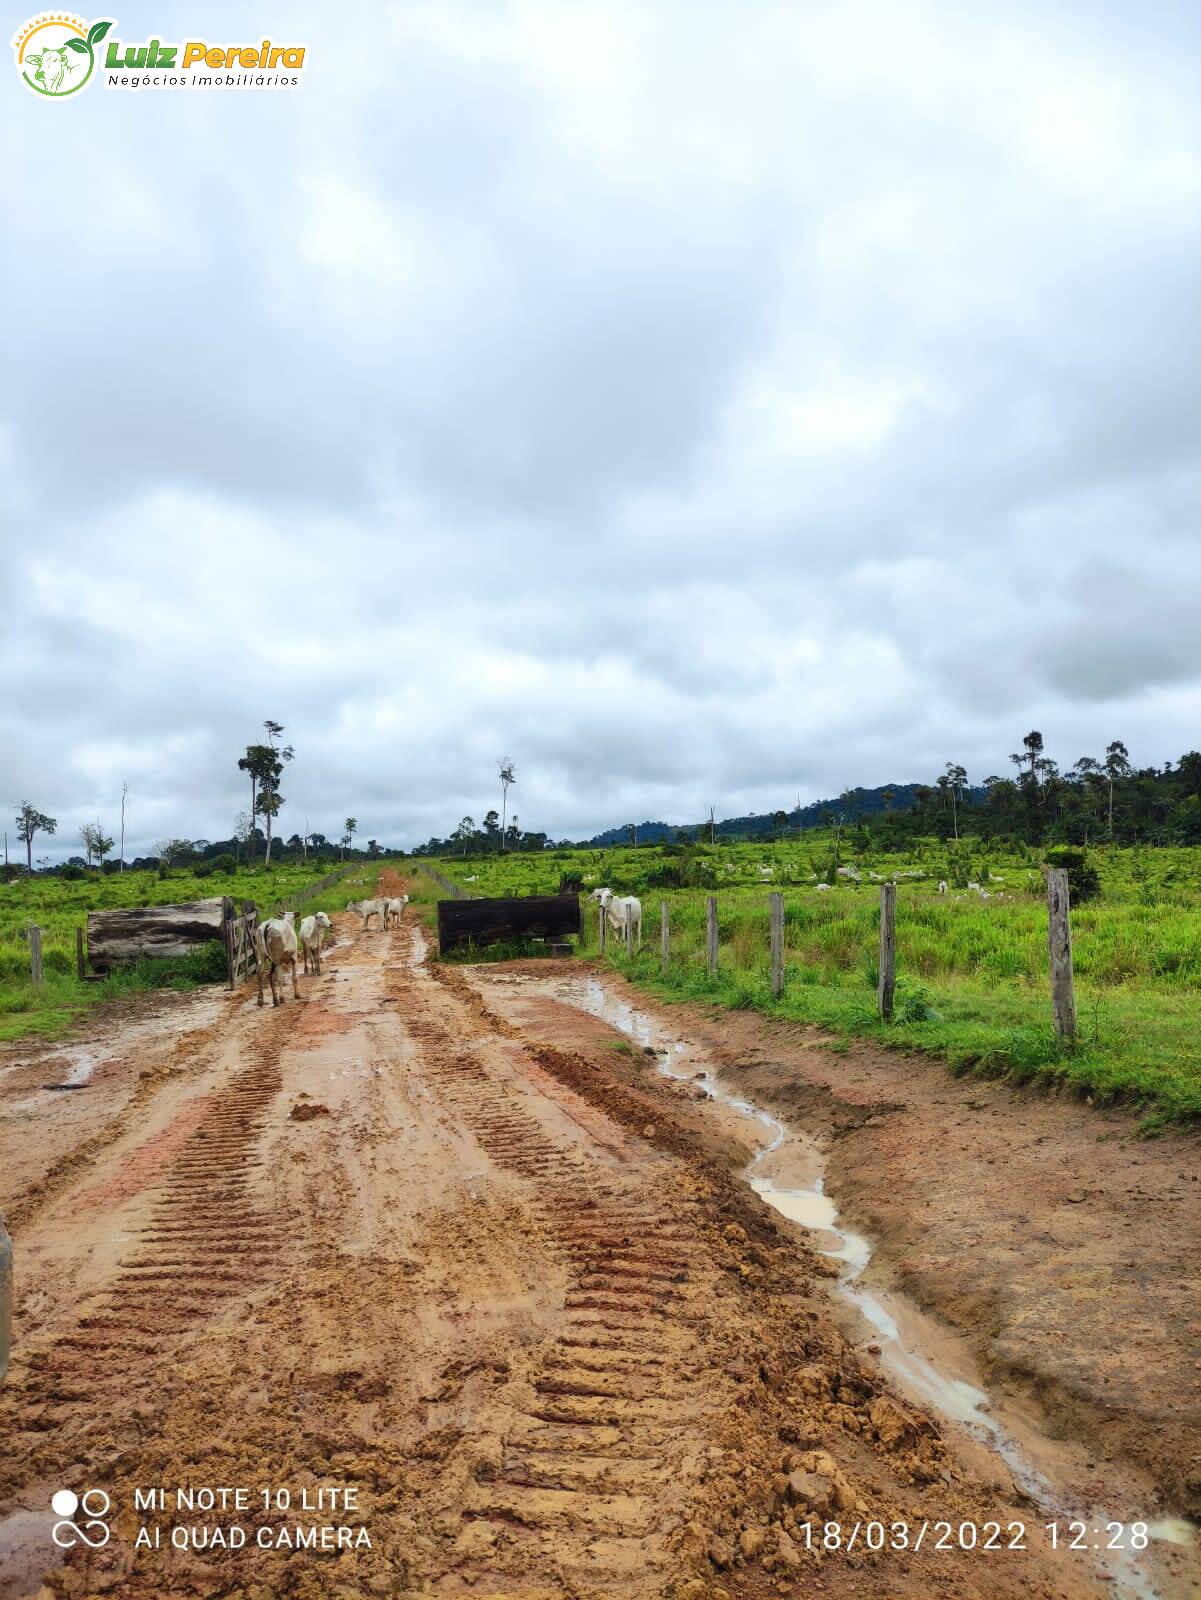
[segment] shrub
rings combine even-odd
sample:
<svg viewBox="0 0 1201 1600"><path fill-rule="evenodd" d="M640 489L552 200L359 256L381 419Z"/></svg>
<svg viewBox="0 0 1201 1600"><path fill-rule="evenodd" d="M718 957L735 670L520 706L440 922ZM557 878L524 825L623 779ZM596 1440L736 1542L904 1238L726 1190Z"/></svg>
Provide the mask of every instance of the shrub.
<svg viewBox="0 0 1201 1600"><path fill-rule="evenodd" d="M1100 895L1101 883L1099 874L1083 849L1066 846L1058 846L1046 850L1045 859L1047 866L1066 869L1068 875L1069 893L1072 904L1079 905Z"/></svg>

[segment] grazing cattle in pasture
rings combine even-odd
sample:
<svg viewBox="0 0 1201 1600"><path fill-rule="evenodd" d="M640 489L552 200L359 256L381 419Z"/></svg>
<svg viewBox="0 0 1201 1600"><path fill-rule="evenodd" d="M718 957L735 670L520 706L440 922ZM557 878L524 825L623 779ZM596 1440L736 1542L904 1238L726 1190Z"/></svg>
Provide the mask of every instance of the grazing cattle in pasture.
<svg viewBox="0 0 1201 1600"><path fill-rule="evenodd" d="M939 895L948 893L948 883L944 880L940 880L938 886L938 891Z"/></svg>
<svg viewBox="0 0 1201 1600"><path fill-rule="evenodd" d="M633 896L616 896L610 887L601 887L592 891L587 898L598 902L612 929L624 938L628 927L635 942L640 946L642 909L640 900Z"/></svg>
<svg viewBox="0 0 1201 1600"><path fill-rule="evenodd" d="M300 998L297 983L296 962L298 946L293 912L287 912L282 917L270 919L257 925L255 932L256 962L258 982L258 1004L263 1006L263 971L267 969L271 990L273 1007L283 1002L282 988L277 975L278 969L283 966L290 967L294 1000Z"/></svg>
<svg viewBox="0 0 1201 1600"><path fill-rule="evenodd" d="M382 926L386 926L386 901L378 898L366 900L349 902L346 910L354 912L363 918L363 932L367 931L371 916L379 916Z"/></svg>
<svg viewBox="0 0 1201 1600"><path fill-rule="evenodd" d="M604 911L613 930L623 937L628 937L639 946L641 942L641 924L642 910L640 900L633 896L611 896L604 906Z"/></svg>
<svg viewBox="0 0 1201 1600"><path fill-rule="evenodd" d="M828 892L831 886L828 883L820 882L816 886L817 892Z"/></svg>
<svg viewBox="0 0 1201 1600"><path fill-rule="evenodd" d="M330 918L323 912L318 912L303 919L300 924L299 935L304 972L321 973L321 952L326 932L331 929Z"/></svg>
<svg viewBox="0 0 1201 1600"><path fill-rule="evenodd" d="M385 901L384 927L394 925L399 926L403 910L409 899L409 895L405 894L397 897L389 897Z"/></svg>

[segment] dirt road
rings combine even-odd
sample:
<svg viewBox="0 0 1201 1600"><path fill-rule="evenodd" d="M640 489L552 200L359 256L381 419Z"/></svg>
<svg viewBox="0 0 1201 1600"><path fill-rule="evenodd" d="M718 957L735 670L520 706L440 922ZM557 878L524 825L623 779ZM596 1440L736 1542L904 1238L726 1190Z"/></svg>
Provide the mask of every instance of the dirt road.
<svg viewBox="0 0 1201 1600"><path fill-rule="evenodd" d="M250 993L157 1003L72 1049L6 1057L0 1075L0 1199L18 1248L13 1370L0 1396L0 1600L26 1595L298 1597L378 1595L651 1596L1082 1596L1106 1593L1088 1557L1051 1552L1038 1515L997 1465L977 1468L929 1415L893 1394L877 1363L842 1331L828 1289L833 1267L739 1182L740 1135L732 1120L663 1082L641 1081L588 1018L548 1034L501 1014L467 975L428 964L419 928L362 935L338 918L339 943L298 1004L258 1010ZM942 1520L957 1529L1026 1524L1026 1537L965 1551L963 1533L916 1550L823 1549L825 1525L907 1525L893 1546ZM51 1493L92 1487L111 1497L108 1542L61 1551L51 1543ZM88 1051L86 1089L56 1093L39 1086L75 1069Z"/></svg>

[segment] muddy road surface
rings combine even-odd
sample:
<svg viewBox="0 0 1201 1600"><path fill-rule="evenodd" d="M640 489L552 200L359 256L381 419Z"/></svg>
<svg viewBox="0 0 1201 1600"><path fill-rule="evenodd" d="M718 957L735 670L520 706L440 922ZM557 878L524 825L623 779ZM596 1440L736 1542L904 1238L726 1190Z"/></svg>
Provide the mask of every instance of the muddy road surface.
<svg viewBox="0 0 1201 1600"><path fill-rule="evenodd" d="M335 1596L710 1597L1087 1597L1114 1593L1091 1550L1054 1549L1041 1512L1005 1465L899 1389L833 1292L839 1270L803 1229L768 1208L741 1178L751 1147L737 1114L634 1060L628 1039L565 1002L522 1012L487 973L431 965L419 926L364 933L337 918L338 943L296 1003L258 1009L252 991L157 1001L108 1018L67 1047L16 1049L0 1060L0 1203L17 1246L13 1366L0 1394L0 1598L181 1595L263 1600ZM1196 1574L1178 1562L1137 1569L1125 1593L1183 1597ZM56 1492L92 1493L77 1510L50 1507Z"/></svg>

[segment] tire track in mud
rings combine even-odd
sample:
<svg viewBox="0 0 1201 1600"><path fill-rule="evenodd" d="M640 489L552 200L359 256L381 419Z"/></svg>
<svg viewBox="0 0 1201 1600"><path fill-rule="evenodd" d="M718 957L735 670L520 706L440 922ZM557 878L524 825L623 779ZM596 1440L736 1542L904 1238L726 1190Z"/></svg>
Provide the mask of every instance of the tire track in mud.
<svg viewBox="0 0 1201 1600"><path fill-rule="evenodd" d="M467 1522L518 1532L534 1551L553 1538L557 1572L564 1581L586 1581L592 1592L646 1591L648 1570L667 1563L663 1537L687 1480L679 1461L695 1443L710 1404L698 1380L704 1357L690 1301L712 1273L686 1223L690 1203L682 1199L669 1215L664 1205L666 1160L625 1135L550 1080L542 1098L568 1125L554 1131L532 1111L542 1075L528 1058L513 1077L487 1063L471 1043L468 1007L426 974L408 969L394 985L427 1003L413 1005L404 1021L425 1056L424 1074L494 1165L530 1182L532 1214L563 1255L569 1272L562 1328L536 1368L493 1475L473 1486L464 1510ZM520 1572L523 1538L518 1538L511 1570L497 1553L456 1570L466 1582ZM454 1007L468 1025L453 1032L430 1016L430 1000ZM514 1048L495 1033L488 1043Z"/></svg>
<svg viewBox="0 0 1201 1600"><path fill-rule="evenodd" d="M261 1162L253 1153L268 1109L281 1089L280 1051L286 1034L283 1018L261 1019L258 1037L248 1037L239 1052L247 1064L205 1097L205 1106L162 1178L148 1220L133 1234L137 1241L111 1281L67 1330L28 1353L23 1372L11 1374L0 1404L0 1426L9 1442L0 1476L0 1494L65 1464L85 1462L93 1438L110 1448L114 1425L133 1403L159 1392L152 1378L176 1360L180 1345L233 1303L266 1283L288 1242L284 1219L267 1208L253 1191L254 1172Z"/></svg>

